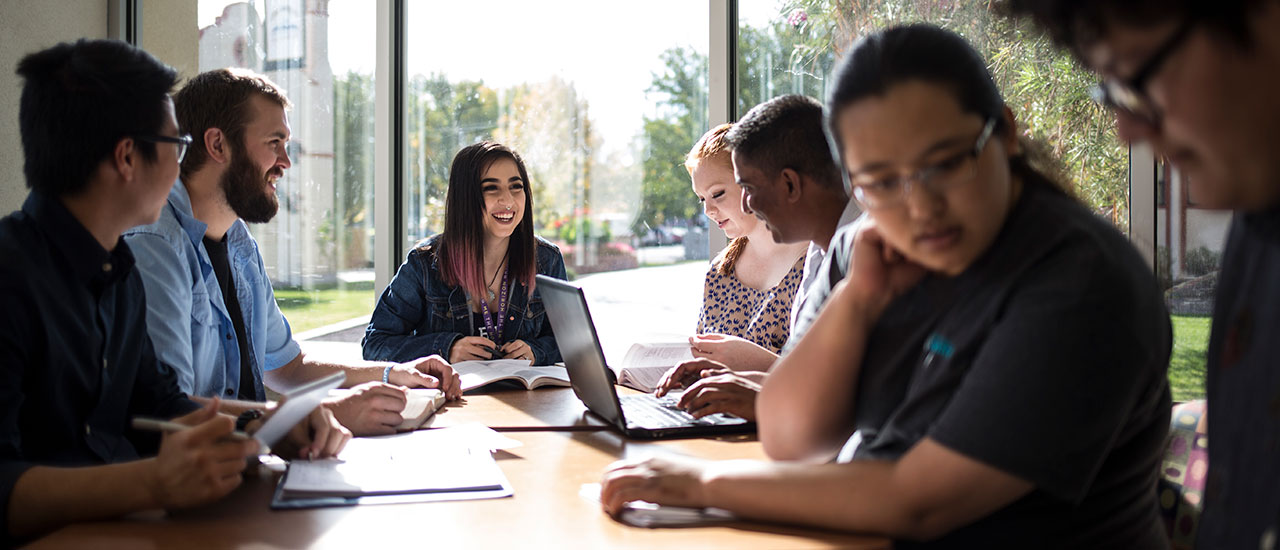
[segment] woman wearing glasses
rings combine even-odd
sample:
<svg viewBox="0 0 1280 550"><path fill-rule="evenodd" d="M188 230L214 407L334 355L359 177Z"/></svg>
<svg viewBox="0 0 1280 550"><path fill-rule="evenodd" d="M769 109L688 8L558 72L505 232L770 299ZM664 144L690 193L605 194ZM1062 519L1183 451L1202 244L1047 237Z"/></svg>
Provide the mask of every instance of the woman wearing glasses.
<svg viewBox="0 0 1280 550"><path fill-rule="evenodd" d="M1018 141L1015 122L979 57L960 37L935 27L920 25L890 29L863 39L847 53L828 101L828 129L868 219L840 235L834 249L849 262L843 278L805 338L773 370L758 399L759 436L770 457L790 463L709 463L667 459L616 464L607 475L601 502L613 513L630 500L724 508L745 517L890 535L903 547L922 539L943 547L1084 548L1166 548L1156 511L1155 481L1171 405L1165 372L1170 350L1170 322L1150 272L1123 235L1088 211L1028 160L1026 146Z"/></svg>
<svg viewBox="0 0 1280 550"><path fill-rule="evenodd" d="M424 241L414 248L380 297L363 341L364 359L403 362L437 353L451 361L509 359L529 360L535 365L550 365L562 359L533 280L536 274L566 279L565 264L558 248L533 233L532 189L522 157L508 147L492 142L482 142L462 148L453 160L446 203L444 232Z"/></svg>

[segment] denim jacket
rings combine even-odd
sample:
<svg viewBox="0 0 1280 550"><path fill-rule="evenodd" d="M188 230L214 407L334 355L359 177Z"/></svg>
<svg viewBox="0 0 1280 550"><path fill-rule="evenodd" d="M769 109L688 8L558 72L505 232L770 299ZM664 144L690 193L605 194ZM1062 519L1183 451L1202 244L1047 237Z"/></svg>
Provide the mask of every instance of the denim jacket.
<svg viewBox="0 0 1280 550"><path fill-rule="evenodd" d="M157 223L131 228L123 235L137 259L137 266L146 290L147 329L159 358L176 370L181 390L196 397L236 397L240 382L240 352L233 324L223 300L222 292L202 241L207 225L194 217L189 195L184 183L180 180L174 184ZM293 361L302 350L294 339L289 324L279 308L258 246L244 221L237 219L226 233L229 262L249 346L250 362L253 367L255 400L265 400L262 374Z"/></svg>
<svg viewBox="0 0 1280 550"><path fill-rule="evenodd" d="M438 234L424 241L413 249L379 299L362 343L364 359L403 362L434 354L447 358L455 341L465 336L474 335L472 318L481 314L472 312L466 291L461 286L450 286L443 281L436 252L439 239ZM513 281L509 293L506 318L501 336L495 343L500 344L523 339L530 347L534 356L533 365L549 365L562 360L538 290L529 295L523 283ZM540 274L562 279L566 278L565 264L557 246L537 237L536 248L536 272Z"/></svg>

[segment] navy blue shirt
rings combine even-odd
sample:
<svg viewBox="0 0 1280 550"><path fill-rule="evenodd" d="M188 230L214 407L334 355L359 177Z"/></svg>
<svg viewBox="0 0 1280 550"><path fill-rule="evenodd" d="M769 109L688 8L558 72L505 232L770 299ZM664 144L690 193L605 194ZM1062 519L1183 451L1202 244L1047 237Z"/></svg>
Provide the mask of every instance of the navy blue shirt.
<svg viewBox="0 0 1280 550"><path fill-rule="evenodd" d="M0 525L0 540L9 540L8 522L11 493L19 477L34 465L74 466L95 465L138 459L139 453L127 428L132 415L172 418L199 408L179 390L174 370L157 362L146 328L144 290L129 249L122 239L109 253L60 202L32 192L20 210L0 220L0 338Z"/></svg>
<svg viewBox="0 0 1280 550"><path fill-rule="evenodd" d="M1235 213L1222 261L1207 357L1206 375L1208 431L1210 435L1208 473L1197 546L1201 548L1274 548L1280 533L1280 356L1276 352L1276 338L1280 331L1280 204L1265 212Z"/></svg>

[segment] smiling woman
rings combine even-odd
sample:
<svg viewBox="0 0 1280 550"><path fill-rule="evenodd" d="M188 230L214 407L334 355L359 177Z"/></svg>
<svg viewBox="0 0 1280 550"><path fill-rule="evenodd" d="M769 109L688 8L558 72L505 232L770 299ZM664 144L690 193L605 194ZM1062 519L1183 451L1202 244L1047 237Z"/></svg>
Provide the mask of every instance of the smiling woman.
<svg viewBox="0 0 1280 550"><path fill-rule="evenodd" d="M403 361L438 353L452 362L503 358L528 360L537 365L549 365L562 359L533 280L536 273L564 279L566 275L563 259L557 247L533 234L532 185L520 154L500 144L486 141L464 147L454 158L446 197L445 231L416 245L379 300L363 341L364 359Z"/></svg>

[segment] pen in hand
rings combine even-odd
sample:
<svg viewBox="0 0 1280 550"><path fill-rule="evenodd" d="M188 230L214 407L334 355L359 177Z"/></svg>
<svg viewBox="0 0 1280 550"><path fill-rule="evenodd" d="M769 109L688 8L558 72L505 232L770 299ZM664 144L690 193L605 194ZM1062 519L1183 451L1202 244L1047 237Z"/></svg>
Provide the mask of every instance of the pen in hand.
<svg viewBox="0 0 1280 550"><path fill-rule="evenodd" d="M191 428L191 426L175 422L146 417L133 417L131 424L134 429L167 433L171 433L186 430ZM233 431L227 437L234 440L245 441L255 440L254 437L242 431ZM270 451L266 446L261 444L260 453L266 454Z"/></svg>

